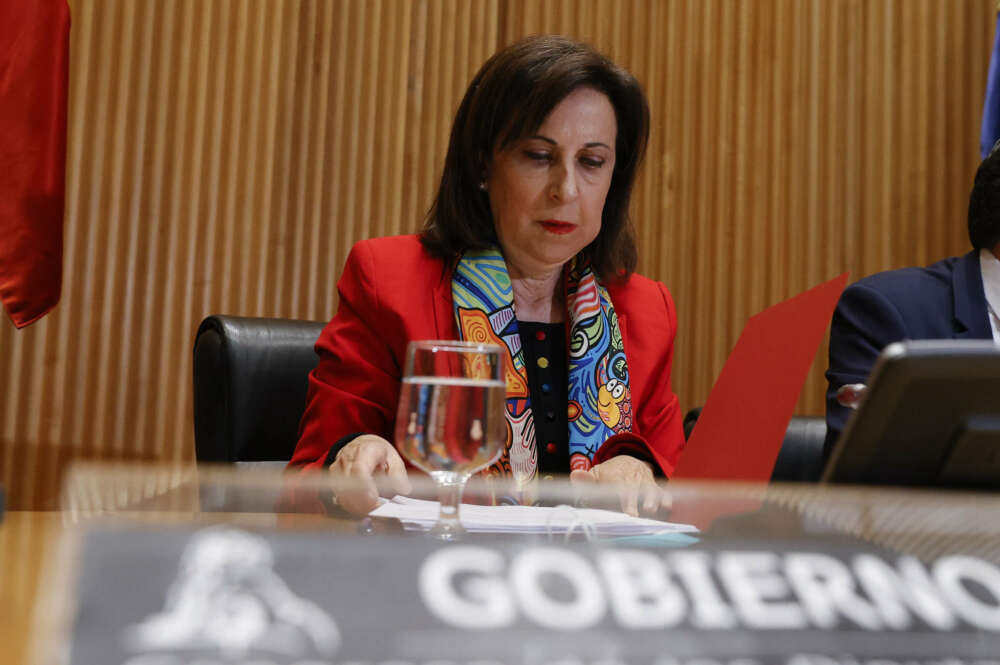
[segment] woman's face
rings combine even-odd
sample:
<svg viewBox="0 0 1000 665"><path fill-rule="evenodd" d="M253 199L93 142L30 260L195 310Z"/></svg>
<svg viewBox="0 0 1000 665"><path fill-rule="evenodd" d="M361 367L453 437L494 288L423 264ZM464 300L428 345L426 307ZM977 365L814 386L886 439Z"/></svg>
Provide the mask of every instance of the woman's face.
<svg viewBox="0 0 1000 665"><path fill-rule="evenodd" d="M554 108L534 134L516 141L503 150L494 152L487 176L487 187L497 234L511 277L541 276L558 269L596 238L601 228L603 210L614 168L617 126L614 108L606 95L591 88L580 88L571 93Z"/></svg>

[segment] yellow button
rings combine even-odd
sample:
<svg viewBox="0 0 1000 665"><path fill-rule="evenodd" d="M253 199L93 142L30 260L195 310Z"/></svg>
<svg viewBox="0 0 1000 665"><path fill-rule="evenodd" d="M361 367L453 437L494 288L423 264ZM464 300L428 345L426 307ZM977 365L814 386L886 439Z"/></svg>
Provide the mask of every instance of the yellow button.
<svg viewBox="0 0 1000 665"><path fill-rule="evenodd" d="M549 363L548 359L546 357L542 356L537 359L537 363L538 367L544 369L548 367Z"/></svg>

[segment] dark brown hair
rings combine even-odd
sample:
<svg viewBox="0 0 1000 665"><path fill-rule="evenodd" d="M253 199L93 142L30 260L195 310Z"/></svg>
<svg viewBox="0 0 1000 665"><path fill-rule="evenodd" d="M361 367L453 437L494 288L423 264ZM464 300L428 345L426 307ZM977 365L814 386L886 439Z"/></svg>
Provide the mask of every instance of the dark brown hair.
<svg viewBox="0 0 1000 665"><path fill-rule="evenodd" d="M1000 142L998 142L977 169L970 197L968 212L968 229L970 241L975 249L993 249L1000 241Z"/></svg>
<svg viewBox="0 0 1000 665"><path fill-rule="evenodd" d="M604 281L624 278L635 269L637 254L629 213L629 202L636 174L647 144L649 127L649 108L641 87L633 76L588 45L559 36L532 36L517 42L492 55L475 75L455 115L440 185L420 238L432 255L451 260L470 249L479 249L497 242L487 191L479 189L493 152L535 132L556 105L578 88L590 87L608 96L615 110L617 126L615 167L603 212L601 231L585 251L598 277Z"/></svg>

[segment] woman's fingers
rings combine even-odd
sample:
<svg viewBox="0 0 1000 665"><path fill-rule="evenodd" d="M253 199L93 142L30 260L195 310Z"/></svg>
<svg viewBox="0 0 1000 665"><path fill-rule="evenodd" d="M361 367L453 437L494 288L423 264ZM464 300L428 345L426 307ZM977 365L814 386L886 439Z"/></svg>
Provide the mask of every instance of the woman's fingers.
<svg viewBox="0 0 1000 665"><path fill-rule="evenodd" d="M392 448L392 455L389 455L387 461L387 477L389 478L391 489L397 494L407 495L412 491L412 487L408 477L404 462L396 450Z"/></svg>
<svg viewBox="0 0 1000 665"><path fill-rule="evenodd" d="M597 482L597 478L593 472L589 470L576 469L571 471L569 478L572 483L588 483L592 484Z"/></svg>
<svg viewBox="0 0 1000 665"><path fill-rule="evenodd" d="M622 504L622 511L634 517L639 515L639 500L641 494L645 499L646 484L652 481L651 474L645 473L646 469L641 462L626 465L619 480L619 494Z"/></svg>
<svg viewBox="0 0 1000 665"><path fill-rule="evenodd" d="M642 490L643 498L643 513L648 514L654 514L659 510L661 503L661 489L657 486L655 482L649 482L644 485Z"/></svg>
<svg viewBox="0 0 1000 665"><path fill-rule="evenodd" d="M670 511L672 507L672 497L669 490L652 480L650 480L643 485L643 513L651 516L656 514L661 511L665 513Z"/></svg>
<svg viewBox="0 0 1000 665"><path fill-rule="evenodd" d="M612 458L585 471L573 471L570 475L570 480L580 482L596 482L616 485L621 511L633 516L639 516L639 506L641 501L643 514L655 514L662 504L661 489L656 485L650 464L629 456L622 455Z"/></svg>
<svg viewBox="0 0 1000 665"><path fill-rule="evenodd" d="M639 492L638 487L631 485L622 485L619 490L619 496L621 503L622 511L631 516L638 516L638 496Z"/></svg>
<svg viewBox="0 0 1000 665"><path fill-rule="evenodd" d="M331 466L333 477L334 490L337 502L344 510L356 515L364 515L371 511L377 504L378 494L371 476L365 477L355 472Z"/></svg>
<svg viewBox="0 0 1000 665"><path fill-rule="evenodd" d="M360 515L368 513L377 506L379 494L375 481L376 474L385 474L391 486L391 491L407 494L411 489L403 461L393 446L379 436L365 435L354 440L341 451L330 468L334 481L334 487L338 504L349 512Z"/></svg>
<svg viewBox="0 0 1000 665"><path fill-rule="evenodd" d="M360 448L354 457L349 469L348 475L351 480L356 483L359 493L363 493L369 505L369 511L377 505L378 491L374 481L374 474L385 464L385 452L377 441Z"/></svg>
<svg viewBox="0 0 1000 665"><path fill-rule="evenodd" d="M672 499L672 495L669 489L660 486L660 506L663 510L668 512L672 510L673 504Z"/></svg>

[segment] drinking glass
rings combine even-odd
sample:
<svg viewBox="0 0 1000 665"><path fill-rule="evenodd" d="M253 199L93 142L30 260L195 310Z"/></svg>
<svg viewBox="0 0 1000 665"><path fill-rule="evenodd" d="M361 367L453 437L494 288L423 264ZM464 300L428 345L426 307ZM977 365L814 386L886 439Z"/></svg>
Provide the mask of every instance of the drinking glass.
<svg viewBox="0 0 1000 665"><path fill-rule="evenodd" d="M395 430L397 449L416 466L430 475L437 485L440 502L439 518L431 531L432 536L447 541L457 540L463 531L459 518L459 508L465 484L471 475L493 463L501 455L505 434L505 385L502 373L502 348L496 345L471 342L445 341L411 341L408 346Z"/></svg>

